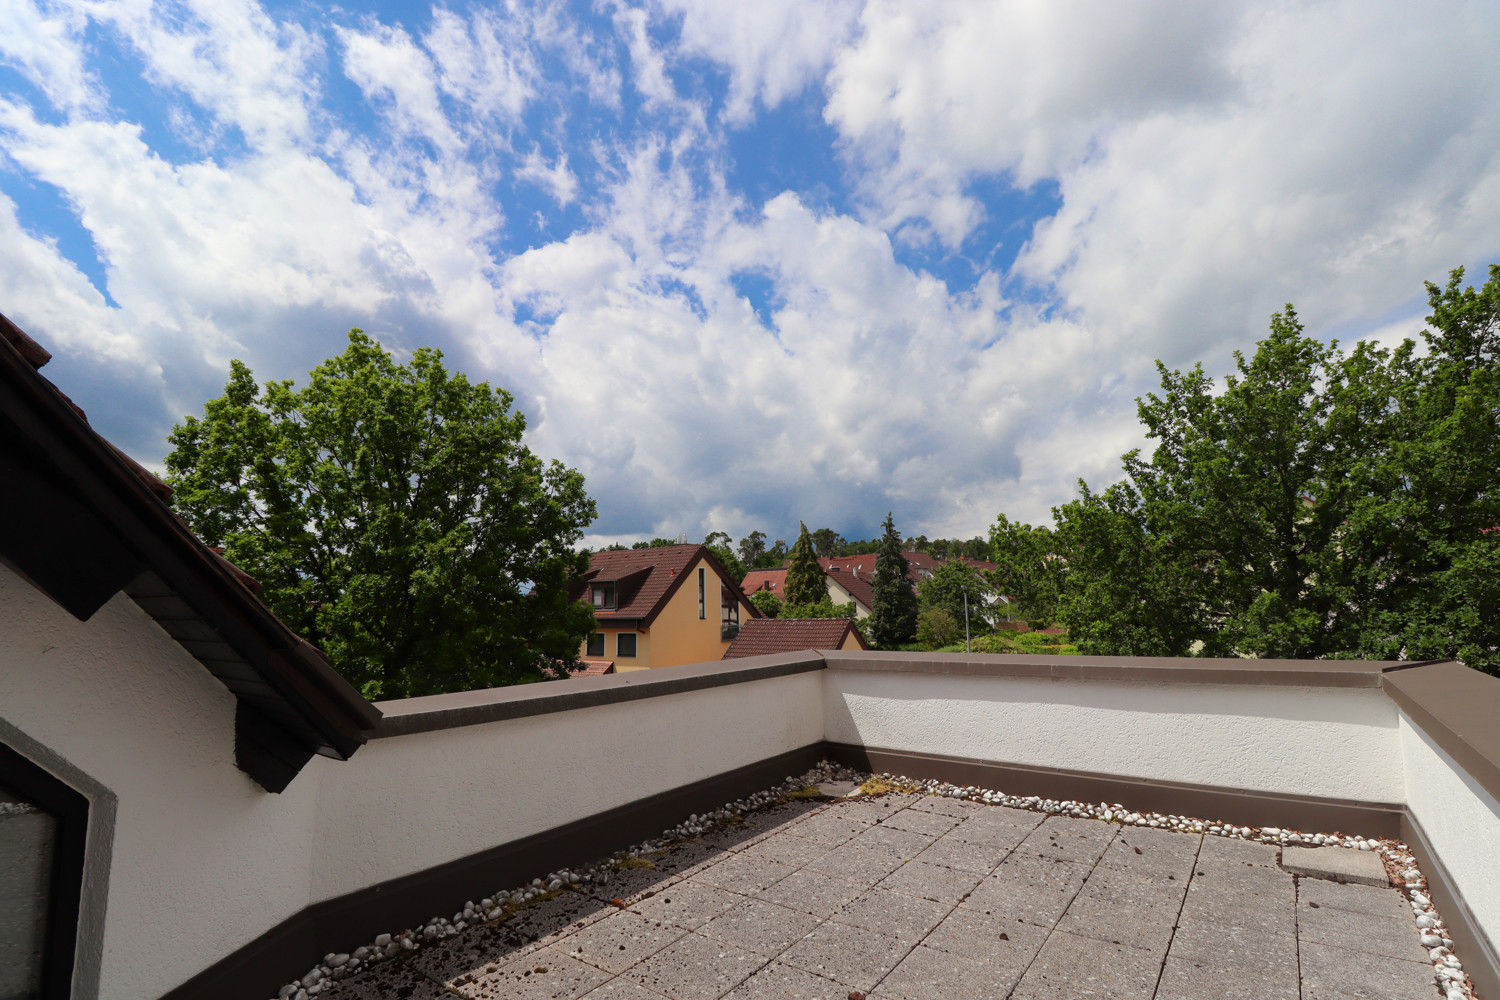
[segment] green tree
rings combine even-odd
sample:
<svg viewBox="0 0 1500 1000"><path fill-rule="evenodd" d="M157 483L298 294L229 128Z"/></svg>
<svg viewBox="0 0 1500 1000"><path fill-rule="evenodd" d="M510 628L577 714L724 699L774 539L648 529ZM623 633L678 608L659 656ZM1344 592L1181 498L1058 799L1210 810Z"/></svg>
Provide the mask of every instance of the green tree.
<svg viewBox="0 0 1500 1000"><path fill-rule="evenodd" d="M901 537L894 527L892 515L888 512L878 550L872 587L872 614L866 621L866 635L877 648L888 649L910 642L916 632L918 605L917 597L907 576L909 566L903 554Z"/></svg>
<svg viewBox="0 0 1500 1000"><path fill-rule="evenodd" d="M1011 599L1023 617L1052 620L1056 617L1068 565L1067 560L1060 557L1053 531L1047 527L1011 522L1002 513L990 530L987 555L998 567L983 574L993 589Z"/></svg>
<svg viewBox="0 0 1500 1000"><path fill-rule="evenodd" d="M722 532L712 532L705 539L705 544L737 584L744 580L746 569L729 545L729 536Z"/></svg>
<svg viewBox="0 0 1500 1000"><path fill-rule="evenodd" d="M766 552L766 534L757 530L751 532L749 536L740 540L738 547L738 553L743 565L750 567L756 567L760 565L760 560Z"/></svg>
<svg viewBox="0 0 1500 1000"><path fill-rule="evenodd" d="M820 619L841 618L855 619L856 615L856 608L852 603L836 604L825 594L821 601L803 604L785 603L780 610L779 618L788 619L799 619L816 618Z"/></svg>
<svg viewBox="0 0 1500 1000"><path fill-rule="evenodd" d="M816 553L820 557L827 558L836 554L845 541L843 537L832 529L824 527L810 533Z"/></svg>
<svg viewBox="0 0 1500 1000"><path fill-rule="evenodd" d="M956 642L963 637L962 625L944 608L938 607L930 607L920 612L917 618L916 639L928 649L938 649Z"/></svg>
<svg viewBox="0 0 1500 1000"><path fill-rule="evenodd" d="M1389 351L1363 342L1348 353L1305 336L1292 308L1272 318L1271 333L1249 361L1240 355L1221 392L1202 371L1162 372L1162 392L1139 400L1140 417L1157 445L1148 462L1136 451L1125 456L1126 480L1096 495L1083 483L1079 499L1058 509L1055 546L1068 565L1060 615L1084 652L1285 656L1452 657L1491 671L1500 667L1500 620L1491 613L1500 593L1500 497L1493 474L1500 453L1500 268L1480 291L1463 287L1460 269L1443 289L1429 284L1428 352L1419 358L1411 341Z"/></svg>
<svg viewBox="0 0 1500 1000"><path fill-rule="evenodd" d="M784 586L784 600L789 605L816 605L827 598L827 590L824 571L818 561L810 535L805 525L801 523L799 536L792 549Z"/></svg>
<svg viewBox="0 0 1500 1000"><path fill-rule="evenodd" d="M749 601L768 618L779 618L785 603L779 597L769 590L758 590L748 595Z"/></svg>
<svg viewBox="0 0 1500 1000"><path fill-rule="evenodd" d="M437 350L421 349L403 366L362 331L353 330L346 352L317 366L301 390L290 381L266 383L263 393L244 364L234 360L224 394L206 403L202 419L189 416L171 431L167 465L177 511L197 534L263 583L265 601L289 626L325 650L336 668L369 698L395 698L537 680L577 669L579 645L592 626L592 609L569 598L569 587L588 557L571 549L596 514L579 472L537 458L521 442L526 423L509 394L447 371Z"/></svg>
<svg viewBox="0 0 1500 1000"><path fill-rule="evenodd" d="M965 595L967 595L967 611L971 632L989 631L989 627L984 596L990 592L990 588L973 567L957 559L948 559L938 565L932 576L921 581L917 587L919 607L924 610L941 607L962 629L965 618Z"/></svg>
<svg viewBox="0 0 1500 1000"><path fill-rule="evenodd" d="M785 564L789 555L789 551L785 541L781 539L777 539L774 544L765 550L755 564L755 568L779 568Z"/></svg>

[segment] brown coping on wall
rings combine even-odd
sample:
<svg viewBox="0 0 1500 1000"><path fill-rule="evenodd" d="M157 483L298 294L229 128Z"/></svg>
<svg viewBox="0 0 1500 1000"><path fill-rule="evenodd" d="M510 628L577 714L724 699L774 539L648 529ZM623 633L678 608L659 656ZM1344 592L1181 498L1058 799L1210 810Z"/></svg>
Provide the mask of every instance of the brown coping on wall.
<svg viewBox="0 0 1500 1000"><path fill-rule="evenodd" d="M1491 795L1500 801L1500 679L1448 660L1411 669L1387 670L1382 677L1382 688L1409 718Z"/></svg>
<svg viewBox="0 0 1500 1000"><path fill-rule="evenodd" d="M1407 662L1351 660L1288 660L1180 657L1031 656L948 653L880 653L836 650L823 653L827 668L888 672L933 673L982 676L1173 683L1379 688L1383 670L1421 665Z"/></svg>
<svg viewBox="0 0 1500 1000"><path fill-rule="evenodd" d="M840 763L866 770L999 790L1007 794L1098 803L1118 803L1137 811L1150 811L1250 826L1274 826L1312 832L1338 831L1368 836L1397 836L1402 805L1326 798L1121 776L829 742L828 751Z"/></svg>
<svg viewBox="0 0 1500 1000"><path fill-rule="evenodd" d="M435 915L450 913L466 900L519 885L564 866L585 864L660 834L693 813L701 813L774 785L787 775L805 772L823 757L823 744L811 744L710 778L664 792L459 859L309 906L166 994L161 1000L263 1000L318 962L325 953L372 940L376 935L416 926Z"/></svg>
<svg viewBox="0 0 1500 1000"><path fill-rule="evenodd" d="M495 689L437 695L377 703L383 717L370 738L383 738L620 703L824 669L820 654L804 651L706 663L660 668Z"/></svg>

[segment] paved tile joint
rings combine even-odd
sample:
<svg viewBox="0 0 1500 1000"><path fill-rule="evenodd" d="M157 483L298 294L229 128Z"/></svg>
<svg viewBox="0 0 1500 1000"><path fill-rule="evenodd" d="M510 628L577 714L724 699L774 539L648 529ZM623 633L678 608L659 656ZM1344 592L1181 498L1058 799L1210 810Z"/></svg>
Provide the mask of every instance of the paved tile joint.
<svg viewBox="0 0 1500 1000"><path fill-rule="evenodd" d="M1182 1000L1211 997L1328 1000L1443 997L1405 894L1399 888L1306 878L1285 869L1277 845L898 792L875 797L796 801L748 814L741 821L643 856L653 867L635 867L527 907L500 923L480 923L421 949L317 989L312 995L330 1000L499 1000L696 1000L786 998L809 1000L945 1000L955 998ZM1296 864L1328 867L1353 855L1368 876L1374 854L1320 847Z"/></svg>

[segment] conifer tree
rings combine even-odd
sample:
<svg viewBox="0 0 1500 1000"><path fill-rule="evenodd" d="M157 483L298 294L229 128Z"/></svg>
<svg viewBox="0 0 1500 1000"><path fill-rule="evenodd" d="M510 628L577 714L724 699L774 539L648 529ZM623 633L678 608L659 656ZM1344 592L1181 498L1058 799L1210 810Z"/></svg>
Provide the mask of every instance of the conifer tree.
<svg viewBox="0 0 1500 1000"><path fill-rule="evenodd" d="M918 598L907 576L909 566L903 554L901 537L894 527L892 515L888 511L877 557L873 586L872 613L866 624L866 634L877 648L893 648L901 644L911 642L917 630Z"/></svg>
<svg viewBox="0 0 1500 1000"><path fill-rule="evenodd" d="M800 534L790 553L790 561L784 586L784 599L787 605L811 605L827 599L827 591L823 569L819 563L812 540L804 522L800 527Z"/></svg>

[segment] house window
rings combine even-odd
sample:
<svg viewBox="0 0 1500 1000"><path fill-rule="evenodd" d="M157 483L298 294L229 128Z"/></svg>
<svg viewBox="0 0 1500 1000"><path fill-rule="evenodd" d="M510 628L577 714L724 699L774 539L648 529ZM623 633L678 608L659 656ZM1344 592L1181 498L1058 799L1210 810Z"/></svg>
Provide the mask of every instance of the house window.
<svg viewBox="0 0 1500 1000"><path fill-rule="evenodd" d="M595 609L612 609L616 607L615 592L615 586L613 582L592 585L592 604Z"/></svg>
<svg viewBox="0 0 1500 1000"><path fill-rule="evenodd" d="M88 804L83 796L11 749L0 744L0 860L0 926L5 942L5 955L0 961L0 996L42 1000L62 1000L70 995L81 893Z"/></svg>
<svg viewBox="0 0 1500 1000"><path fill-rule="evenodd" d="M700 620L706 619L706 569L701 566L698 570L698 616Z"/></svg>
<svg viewBox="0 0 1500 1000"><path fill-rule="evenodd" d="M621 658L634 658L637 654L637 634L632 632L622 632L617 635L617 656Z"/></svg>
<svg viewBox="0 0 1500 1000"><path fill-rule="evenodd" d="M586 651L586 656L597 658L603 658L605 655L605 637L603 633L599 632L593 632L588 636Z"/></svg>

